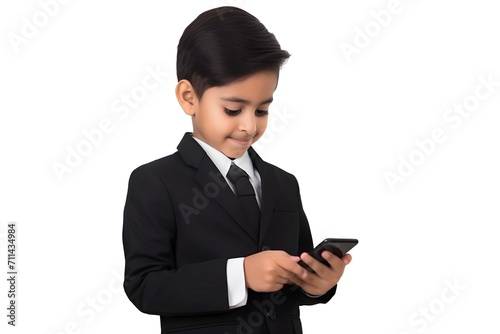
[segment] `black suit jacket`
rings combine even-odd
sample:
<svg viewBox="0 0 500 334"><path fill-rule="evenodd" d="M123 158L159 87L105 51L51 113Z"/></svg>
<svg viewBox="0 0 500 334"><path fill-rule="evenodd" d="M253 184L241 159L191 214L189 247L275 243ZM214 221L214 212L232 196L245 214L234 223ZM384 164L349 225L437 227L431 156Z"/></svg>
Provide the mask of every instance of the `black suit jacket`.
<svg viewBox="0 0 500 334"><path fill-rule="evenodd" d="M292 255L296 255L314 248L308 223L302 207L297 181L294 176L264 161L250 147L249 154L262 179L261 229L259 238L253 236L247 228L245 217L233 192L207 154L192 137L190 133L186 133L178 147L178 152L139 167L131 173L124 212L123 241L126 261L124 288L130 300L141 312L160 315L162 333L232 333L274 333L285 334L302 332L299 316L299 305L325 303L335 294L335 288L319 298L310 298L295 286L285 286L282 290L272 293L257 293L250 290L246 306L230 310L228 303L228 291L226 273L226 263L229 258L245 257L260 251L270 250L283 250Z"/></svg>

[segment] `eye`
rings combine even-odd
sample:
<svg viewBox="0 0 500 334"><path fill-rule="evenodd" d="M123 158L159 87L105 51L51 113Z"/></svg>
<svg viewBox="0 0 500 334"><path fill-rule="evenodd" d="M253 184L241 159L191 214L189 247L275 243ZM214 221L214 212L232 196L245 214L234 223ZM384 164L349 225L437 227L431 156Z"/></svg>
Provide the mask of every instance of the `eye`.
<svg viewBox="0 0 500 334"><path fill-rule="evenodd" d="M268 115L269 111L267 110L258 110L258 108L255 112L256 115L259 116L263 116Z"/></svg>
<svg viewBox="0 0 500 334"><path fill-rule="evenodd" d="M234 116L238 115L241 111L241 109L239 110L232 110L225 108L224 109L225 113L230 116Z"/></svg>

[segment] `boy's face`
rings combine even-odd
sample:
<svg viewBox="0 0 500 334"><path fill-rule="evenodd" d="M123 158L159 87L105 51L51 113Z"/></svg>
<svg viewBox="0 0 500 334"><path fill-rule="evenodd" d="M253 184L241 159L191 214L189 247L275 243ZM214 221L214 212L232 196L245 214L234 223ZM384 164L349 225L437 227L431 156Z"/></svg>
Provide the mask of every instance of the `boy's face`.
<svg viewBox="0 0 500 334"><path fill-rule="evenodd" d="M271 70L257 73L225 86L212 87L207 89L200 100L195 97L193 101L193 108L191 113L193 125L193 136L205 142L230 158L237 158L242 156L250 146L262 136L267 126L269 107L272 101L273 94L277 86L278 78L278 73Z"/></svg>

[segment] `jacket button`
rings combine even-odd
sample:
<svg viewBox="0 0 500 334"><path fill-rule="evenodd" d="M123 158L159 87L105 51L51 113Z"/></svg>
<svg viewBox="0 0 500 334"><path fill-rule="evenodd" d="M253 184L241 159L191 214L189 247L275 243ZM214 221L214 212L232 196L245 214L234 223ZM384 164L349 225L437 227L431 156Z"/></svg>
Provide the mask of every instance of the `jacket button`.
<svg viewBox="0 0 500 334"><path fill-rule="evenodd" d="M270 247L267 245L263 245L261 249L261 251L266 251L270 250Z"/></svg>
<svg viewBox="0 0 500 334"><path fill-rule="evenodd" d="M271 320L276 320L276 313L274 309L269 310L266 314L266 317Z"/></svg>

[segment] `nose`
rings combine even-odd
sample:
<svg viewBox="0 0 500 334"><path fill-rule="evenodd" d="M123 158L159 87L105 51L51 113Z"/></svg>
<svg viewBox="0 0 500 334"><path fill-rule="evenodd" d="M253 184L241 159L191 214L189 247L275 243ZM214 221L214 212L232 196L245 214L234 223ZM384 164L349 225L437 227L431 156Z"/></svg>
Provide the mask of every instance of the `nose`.
<svg viewBox="0 0 500 334"><path fill-rule="evenodd" d="M240 131L244 131L249 134L251 135L255 134L257 130L256 117L253 111L247 110L246 111L240 114L239 121L239 129Z"/></svg>

